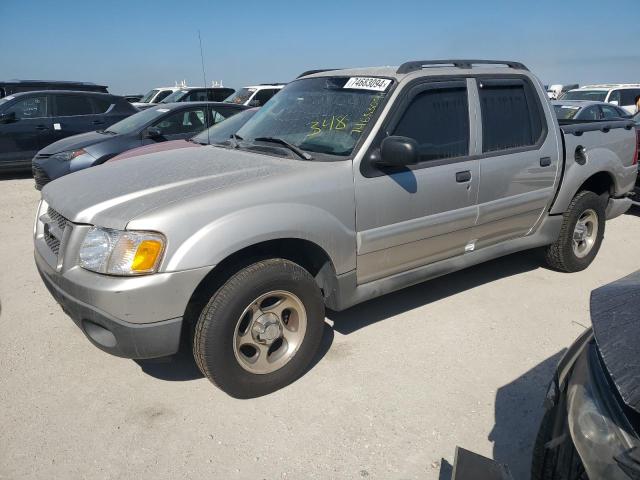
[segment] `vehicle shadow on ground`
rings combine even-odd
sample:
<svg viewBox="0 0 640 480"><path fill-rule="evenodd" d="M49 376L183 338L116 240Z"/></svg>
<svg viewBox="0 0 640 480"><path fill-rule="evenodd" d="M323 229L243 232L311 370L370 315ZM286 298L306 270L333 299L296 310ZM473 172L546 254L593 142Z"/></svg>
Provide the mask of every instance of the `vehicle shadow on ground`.
<svg viewBox="0 0 640 480"><path fill-rule="evenodd" d="M24 171L6 172L0 173L0 181L7 180L12 180L25 179L32 178L32 173L29 169Z"/></svg>
<svg viewBox="0 0 640 480"><path fill-rule="evenodd" d="M179 352L175 355L158 359L138 360L134 360L140 367L144 373L158 379L168 381L187 381L200 379L204 377L194 360L191 348L188 344L183 344ZM302 376L315 367L315 366L326 354L329 350L333 342L334 334L332 327L326 321L321 346L318 353L311 364L307 368Z"/></svg>
<svg viewBox="0 0 640 480"><path fill-rule="evenodd" d="M495 424L488 436L489 440L493 442L493 459L497 462L508 466L514 479L523 480L530 478L530 473L533 448L538 429L544 412L543 404L549 384L559 361L566 350L563 350L548 358L513 381L499 388L496 394L495 407Z"/></svg>
<svg viewBox="0 0 640 480"><path fill-rule="evenodd" d="M327 317L334 322L334 329L344 336L375 323L425 305L499 279L541 268L541 261L538 253L534 251L526 251L513 254L428 281L374 299L340 312L327 311Z"/></svg>
<svg viewBox="0 0 640 480"><path fill-rule="evenodd" d="M633 205L626 213L628 215L639 217L640 217L640 206Z"/></svg>

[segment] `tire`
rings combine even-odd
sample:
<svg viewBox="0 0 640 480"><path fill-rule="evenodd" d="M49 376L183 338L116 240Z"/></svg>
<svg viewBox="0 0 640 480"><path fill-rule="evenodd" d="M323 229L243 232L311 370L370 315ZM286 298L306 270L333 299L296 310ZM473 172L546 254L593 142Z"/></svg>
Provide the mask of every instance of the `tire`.
<svg viewBox="0 0 640 480"><path fill-rule="evenodd" d="M563 216L563 221L558 239L546 248L545 257L546 264L554 269L565 272L576 272L586 269L592 262L598 253L604 236L605 226L605 203L600 196L590 191L581 191L576 194ZM592 238L589 238L590 246L584 252L580 252L580 247L574 246L574 233L579 235L576 225L587 217L587 226L590 218L593 226L593 217L597 218ZM587 245L586 239L584 245Z"/></svg>
<svg viewBox="0 0 640 480"><path fill-rule="evenodd" d="M557 407L546 411L541 423L536 439L532 457L531 480L589 480L579 456L572 442L570 434L566 431L566 436L564 441L553 448L547 448L547 444L553 439L554 424L557 412Z"/></svg>
<svg viewBox="0 0 640 480"><path fill-rule="evenodd" d="M252 264L236 272L215 292L201 312L194 329L193 344L194 358L202 373L215 385L234 398L252 398L273 392L291 383L304 373L313 360L320 346L324 328L324 302L321 292L314 279L304 268L290 261L282 259L266 259ZM278 314L283 305L291 306ZM274 340L279 331L280 338Z"/></svg>

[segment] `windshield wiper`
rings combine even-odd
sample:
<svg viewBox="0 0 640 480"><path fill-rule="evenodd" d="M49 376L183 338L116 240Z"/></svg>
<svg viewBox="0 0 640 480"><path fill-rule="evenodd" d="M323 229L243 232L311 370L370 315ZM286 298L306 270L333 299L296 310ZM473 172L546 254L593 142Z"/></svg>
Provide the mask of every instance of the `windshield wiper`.
<svg viewBox="0 0 640 480"><path fill-rule="evenodd" d="M300 149L294 145L280 138L274 137L258 137L253 140L256 141L261 141L265 142L276 143L286 147L295 153L302 158L306 160L313 160L313 157L309 154Z"/></svg>

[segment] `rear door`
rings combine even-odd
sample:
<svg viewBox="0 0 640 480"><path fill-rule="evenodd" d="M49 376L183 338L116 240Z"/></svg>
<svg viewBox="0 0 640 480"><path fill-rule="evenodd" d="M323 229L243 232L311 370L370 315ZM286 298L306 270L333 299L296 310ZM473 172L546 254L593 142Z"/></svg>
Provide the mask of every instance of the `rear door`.
<svg viewBox="0 0 640 480"><path fill-rule="evenodd" d="M451 257L463 254L470 239L477 214L476 202L478 191L478 161L472 158L475 148L475 141L470 126L476 113L468 99L468 81L463 79L440 82L423 80L413 86L408 86L394 104L395 110L388 117L360 165L360 175L356 174L356 222L358 234L357 247L357 283L364 283ZM398 135L415 139L419 146L420 163L404 168L379 168L370 161L379 151L381 141L388 135Z"/></svg>
<svg viewBox="0 0 640 480"><path fill-rule="evenodd" d="M95 113L93 104L89 95L69 93L55 93L50 95L53 97L53 130L55 140L57 140L78 134L101 129L104 127L104 119Z"/></svg>
<svg viewBox="0 0 640 480"><path fill-rule="evenodd" d="M476 249L495 244L511 238L523 237L532 229L553 197L555 182L560 170L561 160L560 155L561 147L553 130L549 131L548 125L554 125L549 106L545 109L540 100L540 94L530 79L524 76L507 76L503 77L484 77L476 79L481 123L480 144L480 181L478 201L478 219L473 235Z"/></svg>
<svg viewBox="0 0 640 480"><path fill-rule="evenodd" d="M50 110L48 94L30 94L26 97L18 100L8 107L3 113L11 113L15 114L15 120L8 123L0 124L0 166L19 166L20 164L29 165L31 160L36 153L47 145L52 126L51 118L49 114Z"/></svg>

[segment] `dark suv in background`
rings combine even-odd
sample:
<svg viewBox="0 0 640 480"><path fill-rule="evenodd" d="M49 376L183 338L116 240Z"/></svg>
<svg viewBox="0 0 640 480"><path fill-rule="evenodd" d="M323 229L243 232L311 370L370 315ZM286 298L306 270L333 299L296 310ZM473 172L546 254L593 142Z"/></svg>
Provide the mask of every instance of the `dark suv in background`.
<svg viewBox="0 0 640 480"><path fill-rule="evenodd" d="M10 95L0 99L0 170L8 170L31 168L31 161L36 152L48 145L69 136L90 131L103 129L139 111L122 97L101 93L53 90L47 90Z"/></svg>
<svg viewBox="0 0 640 480"><path fill-rule="evenodd" d="M33 91L52 90L62 90L85 91L103 93L108 93L107 86L103 85L99 85L91 82L63 81L31 80L11 80L7 81L0 81L0 98L17 93Z"/></svg>

